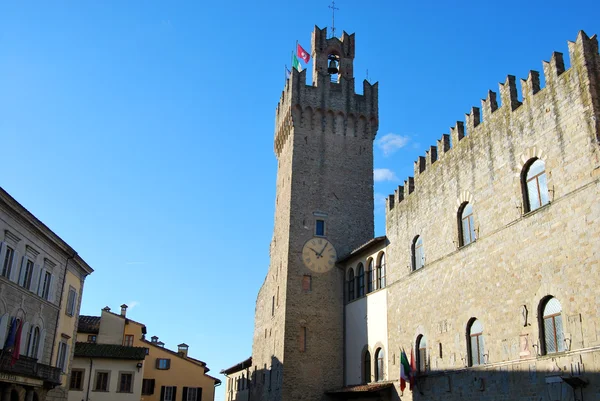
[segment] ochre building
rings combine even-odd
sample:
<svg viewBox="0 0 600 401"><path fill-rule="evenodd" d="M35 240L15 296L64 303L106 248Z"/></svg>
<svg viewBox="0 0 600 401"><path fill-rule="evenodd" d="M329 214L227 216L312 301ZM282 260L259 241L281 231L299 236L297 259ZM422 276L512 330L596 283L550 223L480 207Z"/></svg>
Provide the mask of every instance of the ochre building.
<svg viewBox="0 0 600 401"><path fill-rule="evenodd" d="M564 55L555 52L543 66L543 79L535 70L519 82L522 96L518 95L517 78L509 75L499 87L499 95L492 91L445 135L414 163L414 173L386 201L386 236L373 238L373 145L378 125L378 85L363 81L363 94L354 93L355 36L343 33L341 38L328 38L326 31L315 27L312 37L313 83L306 85L306 73L293 70L276 109L275 148L278 165L275 222L269 270L257 298L251 368L248 372L248 400L345 400L349 399L450 401L457 400L579 401L600 399L600 144L600 61L597 38L581 33L569 44L568 69ZM411 366L414 388L400 390L400 368L403 353Z"/></svg>

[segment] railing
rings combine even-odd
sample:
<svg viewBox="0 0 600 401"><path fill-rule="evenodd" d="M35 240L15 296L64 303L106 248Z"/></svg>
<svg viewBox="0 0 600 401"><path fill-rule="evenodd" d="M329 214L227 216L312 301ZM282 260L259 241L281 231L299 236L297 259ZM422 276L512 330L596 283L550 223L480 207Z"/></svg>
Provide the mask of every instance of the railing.
<svg viewBox="0 0 600 401"><path fill-rule="evenodd" d="M46 365L37 363L37 359L32 358L21 355L11 367L11 362L12 358L10 354L3 354L0 358L0 373L26 376L32 378L45 381L55 385L61 385L61 369Z"/></svg>

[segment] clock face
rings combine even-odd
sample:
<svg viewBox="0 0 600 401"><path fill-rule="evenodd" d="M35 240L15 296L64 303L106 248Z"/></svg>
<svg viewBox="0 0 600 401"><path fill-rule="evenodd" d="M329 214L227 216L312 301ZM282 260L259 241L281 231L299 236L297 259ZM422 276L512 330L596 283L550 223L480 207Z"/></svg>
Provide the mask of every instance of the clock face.
<svg viewBox="0 0 600 401"><path fill-rule="evenodd" d="M312 238L306 242L303 248L302 255L303 262L310 270L321 273L331 270L335 265L337 254L333 245L325 238Z"/></svg>

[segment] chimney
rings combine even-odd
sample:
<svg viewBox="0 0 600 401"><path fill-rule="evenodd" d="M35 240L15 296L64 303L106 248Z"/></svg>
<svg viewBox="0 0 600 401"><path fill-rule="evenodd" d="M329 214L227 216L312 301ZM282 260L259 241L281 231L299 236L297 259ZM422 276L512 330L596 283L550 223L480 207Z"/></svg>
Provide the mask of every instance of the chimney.
<svg viewBox="0 0 600 401"><path fill-rule="evenodd" d="M156 336L152 336L151 339L151 343L156 344L157 344L158 341L158 337Z"/></svg>
<svg viewBox="0 0 600 401"><path fill-rule="evenodd" d="M121 316L126 317L126 313L128 306L126 304L122 304L121 307Z"/></svg>
<svg viewBox="0 0 600 401"><path fill-rule="evenodd" d="M111 308L107 306L105 307L101 310L108 312L112 311L111 310Z"/></svg>
<svg viewBox="0 0 600 401"><path fill-rule="evenodd" d="M189 346L187 344L183 343L178 345L178 354L183 357L187 357L188 353Z"/></svg>
<svg viewBox="0 0 600 401"><path fill-rule="evenodd" d="M155 344L159 345L157 346L164 347L165 343L161 341L160 341Z"/></svg>

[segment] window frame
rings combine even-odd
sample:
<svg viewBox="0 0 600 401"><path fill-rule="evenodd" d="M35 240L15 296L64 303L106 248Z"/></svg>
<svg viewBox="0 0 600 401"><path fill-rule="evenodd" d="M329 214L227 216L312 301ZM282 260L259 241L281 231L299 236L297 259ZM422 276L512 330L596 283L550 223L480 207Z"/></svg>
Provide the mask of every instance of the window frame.
<svg viewBox="0 0 600 401"><path fill-rule="evenodd" d="M363 382L364 384L368 384L372 382L371 363L371 355L368 349L363 353L363 367L362 371L363 377Z"/></svg>
<svg viewBox="0 0 600 401"><path fill-rule="evenodd" d="M465 202L459 207L457 215L459 236L459 248L470 244L476 241L477 237L475 232L474 221L474 217L473 206L471 202ZM465 211L469 206L471 209L470 214L464 216ZM468 229L469 230L465 231L465 219L468 225ZM468 240L467 242L466 234L468 234Z"/></svg>
<svg viewBox="0 0 600 401"><path fill-rule="evenodd" d="M164 390L164 393L161 398L161 401L175 401L176 399L176 392L177 386L163 386ZM168 399L167 397L167 390L171 390L171 394L170 395Z"/></svg>
<svg viewBox="0 0 600 401"><path fill-rule="evenodd" d="M91 391L98 392L109 392L110 388L110 371L106 370L96 370L94 376L94 383L93 390ZM98 387L99 383L98 379L100 374L106 374L105 389L103 389Z"/></svg>
<svg viewBox="0 0 600 401"><path fill-rule="evenodd" d="M26 356L32 358L37 359L37 356L39 348L39 344L41 337L41 329L37 326L32 324L29 328L27 335L27 342L26 347L27 345Z"/></svg>
<svg viewBox="0 0 600 401"><path fill-rule="evenodd" d="M561 303L559 299L553 296L546 296L540 303L538 317L539 315L539 327L541 350L541 355L553 355L567 351L564 343L565 333L563 314L564 311ZM555 351L549 351L546 336L546 320L551 319L552 323ZM553 299L556 299L560 307L560 311L558 313L546 314L546 308ZM560 317L560 325L562 330L560 337L558 334L556 321L557 321L556 317ZM562 343L558 340L562 337Z"/></svg>
<svg viewBox="0 0 600 401"><path fill-rule="evenodd" d="M363 263L361 261L357 267L357 274L356 278L358 279L357 282L357 298L361 298L365 296L365 272Z"/></svg>
<svg viewBox="0 0 600 401"><path fill-rule="evenodd" d="M62 340L59 343L59 345L57 355L56 367L61 369L62 373L66 373L66 368L68 357L67 352L68 354L68 347L69 347L66 341Z"/></svg>
<svg viewBox="0 0 600 401"><path fill-rule="evenodd" d="M521 175L521 180L524 208L524 213L532 212L541 208L551 203L550 200L548 185L548 178L545 161L536 157L529 160L524 166ZM537 199L540 205L534 208L532 208L531 197L528 183L534 180L535 178L535 189L537 189ZM539 178L539 177L543 176L545 178L547 202L542 204L542 195ZM543 170L532 177L528 177L531 169L538 161L543 164Z"/></svg>
<svg viewBox="0 0 600 401"><path fill-rule="evenodd" d="M50 299L49 298L51 288L50 288L52 276L52 273L49 271L45 269L41 271L40 285L42 286L40 292L40 297L46 300Z"/></svg>
<svg viewBox="0 0 600 401"><path fill-rule="evenodd" d="M28 290L32 289L31 288L33 275L34 275L35 266L35 262L30 259L30 258L26 256L26 262L24 268L24 272L21 274L24 274L23 279L23 283L22 287Z"/></svg>
<svg viewBox="0 0 600 401"><path fill-rule="evenodd" d="M156 358L155 367L158 370L169 370L170 368L170 358ZM161 363L161 361L165 361L166 367L160 367Z"/></svg>
<svg viewBox="0 0 600 401"><path fill-rule="evenodd" d="M350 268L348 272L347 288L348 298L348 302L354 301L355 297L355 282L354 269Z"/></svg>
<svg viewBox="0 0 600 401"><path fill-rule="evenodd" d="M144 395L152 395L154 394L155 386L155 379L142 378L142 383L141 394ZM150 389L146 388L150 386Z"/></svg>
<svg viewBox="0 0 600 401"><path fill-rule="evenodd" d="M129 347L133 347L134 345L134 339L135 341L134 335L129 334L125 334L127 335L124 335L123 345Z"/></svg>
<svg viewBox="0 0 600 401"><path fill-rule="evenodd" d="M385 359L384 352L382 347L379 347L375 352L375 382L380 382L385 380Z"/></svg>
<svg viewBox="0 0 600 401"><path fill-rule="evenodd" d="M325 237L326 235L326 224L324 219L316 219L315 222L315 236L321 237Z"/></svg>
<svg viewBox="0 0 600 401"><path fill-rule="evenodd" d="M417 235L413 240L411 248L412 260L412 270L415 271L422 269L425 265L424 247L423 240L421 235ZM417 264L418 256L420 259L420 264Z"/></svg>
<svg viewBox="0 0 600 401"><path fill-rule="evenodd" d="M71 369L71 375L69 379L69 391L83 391L83 386L85 374L85 369L78 368L75 368ZM75 376L73 375L78 374L79 374L79 386L73 386L73 381Z"/></svg>
<svg viewBox="0 0 600 401"><path fill-rule="evenodd" d="M377 289L381 289L386 287L386 271L385 252L381 252L378 257L377 262Z"/></svg>
<svg viewBox="0 0 600 401"><path fill-rule="evenodd" d="M374 279L374 275L375 271L373 259L371 258L370 258L367 263L367 268L366 273L367 279L366 292L367 294L374 291L375 289L375 285L376 283Z"/></svg>
<svg viewBox="0 0 600 401"><path fill-rule="evenodd" d="M485 357L485 351L484 330L480 320L476 318L472 318L469 322L467 328L467 339L468 361L468 366L473 367L483 365L485 364L484 355ZM481 326L481 331L474 333L473 328L474 324L478 322ZM478 349L474 350L472 344L473 338L475 338L477 344L477 348ZM477 358L477 361L474 359Z"/></svg>
<svg viewBox="0 0 600 401"><path fill-rule="evenodd" d="M427 359L427 340L425 335L421 334L417 337L416 346L416 365L417 373L421 375L427 373L428 368Z"/></svg>
<svg viewBox="0 0 600 401"><path fill-rule="evenodd" d="M97 335L91 334L89 336L88 334L87 342L90 343L96 343L97 341Z"/></svg>
<svg viewBox="0 0 600 401"><path fill-rule="evenodd" d="M71 317L75 315L77 292L75 288L71 286L69 286L67 301L65 311L66 315L71 316Z"/></svg>
<svg viewBox="0 0 600 401"><path fill-rule="evenodd" d="M119 393L133 393L135 372L131 371L119 371L118 381L117 385L117 389L116 392ZM126 376L124 375L129 375L130 377L129 388L128 390L124 390L122 389L123 383L123 376Z"/></svg>
<svg viewBox="0 0 600 401"><path fill-rule="evenodd" d="M14 260L14 248L10 246L7 244L5 244L6 250L4 259L2 262L2 268L1 275L6 278L10 278L13 266Z"/></svg>

